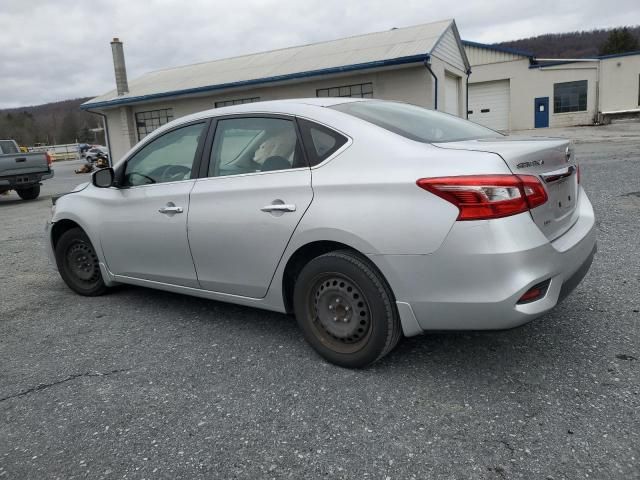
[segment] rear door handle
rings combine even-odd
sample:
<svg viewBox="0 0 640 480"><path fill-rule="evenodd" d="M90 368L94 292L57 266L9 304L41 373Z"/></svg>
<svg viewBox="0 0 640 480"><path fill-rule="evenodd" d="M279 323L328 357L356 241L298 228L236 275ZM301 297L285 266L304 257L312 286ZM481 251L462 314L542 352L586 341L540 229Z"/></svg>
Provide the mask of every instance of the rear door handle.
<svg viewBox="0 0 640 480"><path fill-rule="evenodd" d="M262 207L260 210L264 212L295 212L296 210L296 205L292 204L272 204Z"/></svg>
<svg viewBox="0 0 640 480"><path fill-rule="evenodd" d="M163 214L170 214L183 213L183 208L175 205L173 202L168 202L166 206L160 208L158 211Z"/></svg>

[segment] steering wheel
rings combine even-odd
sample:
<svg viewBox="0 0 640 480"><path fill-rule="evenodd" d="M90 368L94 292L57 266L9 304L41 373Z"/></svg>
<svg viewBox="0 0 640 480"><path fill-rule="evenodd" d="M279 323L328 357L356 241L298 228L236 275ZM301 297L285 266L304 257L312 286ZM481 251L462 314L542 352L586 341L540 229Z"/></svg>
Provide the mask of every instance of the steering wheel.
<svg viewBox="0 0 640 480"><path fill-rule="evenodd" d="M155 169L149 174L151 177L156 178L160 181L164 182L184 180L186 175L191 173L191 168L181 165L168 165L166 166L162 166Z"/></svg>

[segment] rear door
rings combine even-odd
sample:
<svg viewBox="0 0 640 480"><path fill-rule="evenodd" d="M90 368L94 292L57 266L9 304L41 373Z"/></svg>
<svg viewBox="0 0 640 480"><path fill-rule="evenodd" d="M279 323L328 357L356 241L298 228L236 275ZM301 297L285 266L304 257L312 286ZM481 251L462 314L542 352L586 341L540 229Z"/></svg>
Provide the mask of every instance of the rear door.
<svg viewBox="0 0 640 480"><path fill-rule="evenodd" d="M280 259L298 223L312 201L311 175L293 117L279 116L234 116L220 119L216 122L212 144L203 161L204 171L191 192L188 225L189 241L201 288L217 292L256 298L264 297Z"/></svg>

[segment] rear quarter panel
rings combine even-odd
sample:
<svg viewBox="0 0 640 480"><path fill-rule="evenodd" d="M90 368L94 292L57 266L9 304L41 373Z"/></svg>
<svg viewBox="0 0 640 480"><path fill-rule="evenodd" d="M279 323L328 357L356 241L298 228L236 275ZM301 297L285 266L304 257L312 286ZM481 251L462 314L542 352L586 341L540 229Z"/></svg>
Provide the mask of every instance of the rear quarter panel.
<svg viewBox="0 0 640 480"><path fill-rule="evenodd" d="M372 125L366 124L351 129L352 145L340 155L327 163L312 169L313 201L297 229L292 243L296 245L318 240L332 240L348 244L365 254L430 254L439 248L457 218L458 209L448 202L418 187L415 183L419 178L452 175L463 175L489 173L509 173L508 168L499 156L490 153L450 151L409 140Z"/></svg>

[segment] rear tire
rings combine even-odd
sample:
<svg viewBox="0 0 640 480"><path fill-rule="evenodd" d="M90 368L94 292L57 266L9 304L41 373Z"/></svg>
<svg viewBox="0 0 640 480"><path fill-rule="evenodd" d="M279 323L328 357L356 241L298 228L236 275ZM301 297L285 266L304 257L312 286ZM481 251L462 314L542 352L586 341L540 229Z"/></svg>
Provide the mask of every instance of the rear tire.
<svg viewBox="0 0 640 480"><path fill-rule="evenodd" d="M293 301L296 318L308 343L323 357L330 362L348 368L360 368L368 366L383 357L395 347L401 337L401 326L392 293L381 275L368 260L349 250L340 250L325 254L313 259L303 267L295 283Z"/></svg>
<svg viewBox="0 0 640 480"><path fill-rule="evenodd" d="M104 294L107 290L102 277L99 265L99 260L89 238L81 228L73 228L63 233L57 243L55 249L55 254L58 270L62 278L69 287L78 294L85 296L96 296Z"/></svg>
<svg viewBox="0 0 640 480"><path fill-rule="evenodd" d="M21 199L26 200L34 200L39 196L40 192L40 185L34 185L30 187L17 190L17 193Z"/></svg>

